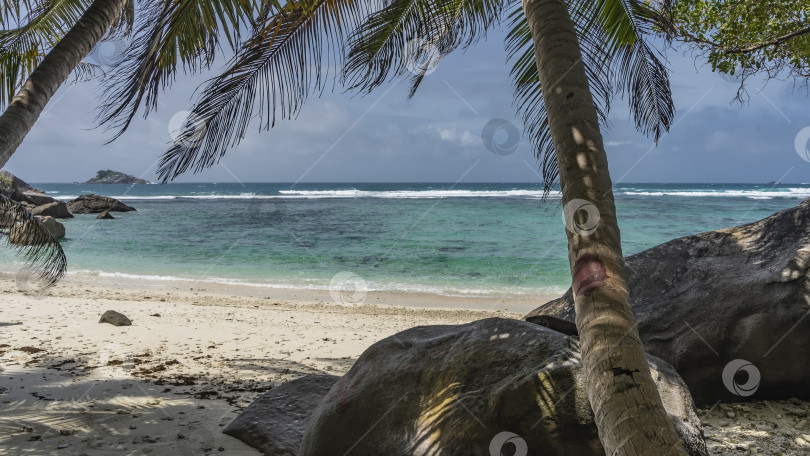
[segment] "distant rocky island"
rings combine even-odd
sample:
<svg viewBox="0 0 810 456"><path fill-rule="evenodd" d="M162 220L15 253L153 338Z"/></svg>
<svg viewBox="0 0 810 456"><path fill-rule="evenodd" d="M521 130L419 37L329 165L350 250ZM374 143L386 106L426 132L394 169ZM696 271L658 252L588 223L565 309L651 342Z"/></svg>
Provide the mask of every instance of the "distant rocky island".
<svg viewBox="0 0 810 456"><path fill-rule="evenodd" d="M83 184L147 184L150 182L121 172L110 170L99 170L96 176Z"/></svg>

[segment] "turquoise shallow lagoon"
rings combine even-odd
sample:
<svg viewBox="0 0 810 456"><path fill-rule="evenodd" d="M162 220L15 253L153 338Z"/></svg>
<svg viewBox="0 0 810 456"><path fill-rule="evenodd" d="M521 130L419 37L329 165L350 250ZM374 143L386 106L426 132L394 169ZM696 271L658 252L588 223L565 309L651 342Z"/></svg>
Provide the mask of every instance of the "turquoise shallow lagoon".
<svg viewBox="0 0 810 456"><path fill-rule="evenodd" d="M334 274L346 271L361 276L370 290L393 290L455 295L495 295L556 294L567 289L568 273L566 246L560 204L555 195L543 202L540 184L237 184L101 185L40 183L35 185L59 199L70 199L87 192L113 196L136 208L138 212L116 213L116 220L100 221L88 214L65 221L68 237L63 241L71 274L172 280L183 279L252 284L264 287L327 289ZM615 191L625 253L632 254L676 237L758 220L810 197L810 185L627 184L617 186ZM4 250L6 269L14 268L11 255Z"/></svg>

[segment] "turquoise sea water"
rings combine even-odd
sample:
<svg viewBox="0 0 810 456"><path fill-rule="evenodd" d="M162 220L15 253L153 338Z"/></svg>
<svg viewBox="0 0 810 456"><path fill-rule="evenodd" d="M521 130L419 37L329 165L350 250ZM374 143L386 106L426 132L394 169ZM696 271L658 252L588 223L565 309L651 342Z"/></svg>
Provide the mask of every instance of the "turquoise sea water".
<svg viewBox="0 0 810 456"><path fill-rule="evenodd" d="M361 276L369 290L423 291L451 295L481 294L488 295L562 292L569 282L565 236L559 200L554 196L544 203L540 184L201 184L134 185L36 184L55 198L70 199L87 192L113 196L136 208L137 212L115 213L116 221L97 220L94 215L80 215L64 222L68 233L63 245L69 259L70 273L109 276L141 276L255 284L268 287L297 287L325 289L335 275L344 271ZM615 192L625 254L632 254L677 237L757 220L796 204L810 196L810 185L627 184L617 186Z"/></svg>

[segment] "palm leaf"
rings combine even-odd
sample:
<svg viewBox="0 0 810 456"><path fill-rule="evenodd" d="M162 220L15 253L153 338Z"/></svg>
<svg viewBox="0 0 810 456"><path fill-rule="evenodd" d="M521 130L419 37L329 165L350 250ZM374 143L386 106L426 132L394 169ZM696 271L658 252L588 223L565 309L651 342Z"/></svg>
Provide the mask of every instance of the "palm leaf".
<svg viewBox="0 0 810 456"><path fill-rule="evenodd" d="M26 11L30 11L35 7L31 0L0 0L0 26L7 27L9 24L20 23Z"/></svg>
<svg viewBox="0 0 810 456"><path fill-rule="evenodd" d="M4 82L0 88L0 108L4 107L14 96L24 82L49 51L75 24L90 5L92 0L48 0L34 5L25 16L18 21L21 25L0 31L0 72ZM120 16L108 35L119 37L126 35L131 28L134 15L134 0L130 0L124 7ZM77 69L76 80L85 80L91 73L86 66Z"/></svg>
<svg viewBox="0 0 810 456"><path fill-rule="evenodd" d="M216 56L221 36L225 38L234 48L240 40L240 33L247 25L252 23L259 10L256 0L162 0L151 4L137 22L135 36L132 45L106 82L105 98L99 116L100 122L118 131L112 139L116 138L125 132L140 106L144 105L144 116L157 107L159 92L172 85L178 70L191 74L209 67ZM263 0L262 4L269 5L274 2Z"/></svg>
<svg viewBox="0 0 810 456"><path fill-rule="evenodd" d="M346 64L343 70L344 81L350 88L369 92L387 80L410 71L415 72L411 92L413 94L430 66L438 64L438 60L458 48L466 48L479 39L485 37L487 30L499 19L503 5L499 0L392 0L370 16L351 36Z"/></svg>
<svg viewBox="0 0 810 456"><path fill-rule="evenodd" d="M169 150L162 156L158 173L164 182L190 169L197 172L215 164L228 149L241 141L252 118L258 114L264 127L268 129L274 125L277 117L290 118L296 115L308 95L322 89L330 71L335 71L346 31L354 29L364 16L362 6L352 0L304 0L288 2L278 13L269 15L256 25L254 36L244 43L223 74L209 81L192 108L190 118L182 127ZM262 108L256 109L257 102Z"/></svg>
<svg viewBox="0 0 810 456"><path fill-rule="evenodd" d="M0 216L15 234L19 236L17 243L11 243L8 237L4 237L6 243L17 251L21 253L29 268L40 280L45 287L55 284L65 273L67 269L67 259L60 244L47 230L40 221L18 203L0 194Z"/></svg>
<svg viewBox="0 0 810 456"><path fill-rule="evenodd" d="M85 62L79 62L73 72L73 77L69 84L74 84L82 82L87 82L104 74L104 70L102 66L97 64Z"/></svg>
<svg viewBox="0 0 810 456"><path fill-rule="evenodd" d="M390 3L369 2L362 4L349 0L307 0L287 3L283 9L260 23L253 38L245 43L222 75L210 81L197 100L186 123L160 163L159 172L162 180L169 180L190 169L198 172L216 163L230 147L236 146L244 136L250 120L257 114L262 118L265 130L271 128L278 118L290 118L296 115L309 94L322 90L329 71L337 72L347 35L350 49L341 79L353 89L371 90L386 79L392 67L395 74L402 74L406 66L402 56L408 40L418 37L431 43L442 56L461 46L468 46L497 19L500 5L496 0L394 0ZM414 76L412 94L426 73L425 68ZM257 113L256 103L262 107Z"/></svg>
<svg viewBox="0 0 810 456"><path fill-rule="evenodd" d="M597 1L571 0L569 6L580 43L582 55L592 94L603 126L607 126L607 117L614 94L626 96L638 130L653 137L657 141L663 132L668 130L674 116L674 107L666 69L644 40L649 30L644 24L648 10L634 0L601 0ZM521 7L517 6L510 14L512 26L506 40L507 53L512 64L511 76L513 81L516 108L524 121L524 127L534 146L547 193L557 184L558 172L556 153L548 127L548 119L543 102L530 31Z"/></svg>
<svg viewBox="0 0 810 456"><path fill-rule="evenodd" d="M312 3L291 2L259 26L256 35L245 43L222 75L210 81L196 101L191 114L173 144L162 158L159 174L165 182L188 170L198 172L218 162L229 148L236 146L244 136L250 120L257 115L264 119L263 128L270 129L277 117L288 118L295 116L309 94L323 88L322 72L335 68L338 59L335 55L347 30L351 30L341 81L350 88L367 92L408 69L414 72L411 96L435 60L458 48L468 46L498 20L502 4L496 0L388 0L377 9L370 5L360 7L347 0L311 0ZM673 115L671 94L665 68L644 41L646 30L643 19L649 12L636 0L571 0L569 4L581 44L583 61L601 122L606 124L611 101L615 94L626 95L638 129L657 138L670 126ZM511 13L512 27L507 38L507 49L513 64L512 77L515 84L515 104L524 121L524 126L537 150L547 190L555 184L558 171L536 67L531 36L520 4L513 2L517 7ZM415 55L420 65L409 65L408 44L413 38L427 42L439 56ZM356 19L365 10L370 11L361 22Z"/></svg>
<svg viewBox="0 0 810 456"><path fill-rule="evenodd" d="M21 85L44 57L49 49L76 23L90 3L90 0L52 0L34 5L30 12L20 19L21 24L16 27L0 30L0 72L4 82L0 87L0 108L4 107L14 96Z"/></svg>
<svg viewBox="0 0 810 456"><path fill-rule="evenodd" d="M579 22L586 25L580 37L582 47L587 48L590 53L603 55L612 72L611 79L615 81L621 96L626 95L637 129L646 135L652 136L656 142L664 132L668 131L674 117L674 106L666 68L644 38L651 34L651 22L656 13L640 0L571 0L572 15L579 18Z"/></svg>

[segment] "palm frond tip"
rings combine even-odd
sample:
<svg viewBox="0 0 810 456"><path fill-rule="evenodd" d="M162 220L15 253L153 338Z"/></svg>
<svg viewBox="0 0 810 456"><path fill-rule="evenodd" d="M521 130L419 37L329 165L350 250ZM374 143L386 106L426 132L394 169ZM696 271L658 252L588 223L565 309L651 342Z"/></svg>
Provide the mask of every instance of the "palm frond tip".
<svg viewBox="0 0 810 456"><path fill-rule="evenodd" d="M18 203L0 194L0 222L9 227L10 235L14 232L15 242L10 242L10 236L4 236L5 242L12 248L21 254L28 267L41 282L44 287L52 286L64 275L67 269L67 259L59 242L51 234L38 219Z"/></svg>

